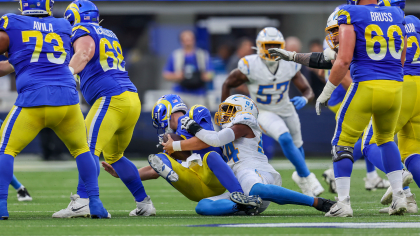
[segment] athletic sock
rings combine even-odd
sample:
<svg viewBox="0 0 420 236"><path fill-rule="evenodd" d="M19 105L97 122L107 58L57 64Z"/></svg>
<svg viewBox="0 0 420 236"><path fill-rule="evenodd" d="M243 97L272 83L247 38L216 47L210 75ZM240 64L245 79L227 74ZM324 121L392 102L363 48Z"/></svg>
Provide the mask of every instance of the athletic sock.
<svg viewBox="0 0 420 236"><path fill-rule="evenodd" d="M381 152L379 148L376 144L370 144L370 145L364 147L363 153L366 159L376 167L385 173L385 168L383 162L382 155L381 157ZM368 165L366 161L366 165L368 168Z"/></svg>
<svg viewBox="0 0 420 236"><path fill-rule="evenodd" d="M91 152L86 152L76 157L77 169L78 167L79 174L85 186L87 194L92 201L91 196L99 196L98 177L97 164L96 166L95 161L92 156Z"/></svg>
<svg viewBox="0 0 420 236"><path fill-rule="evenodd" d="M239 192L243 193L242 187L241 186L239 182L235 176L231 168L230 168L219 154L215 152L210 152L207 157L207 164L210 169L215 175L218 179L219 181L230 193L235 192Z"/></svg>
<svg viewBox="0 0 420 236"><path fill-rule="evenodd" d="M376 171L377 170L373 170L375 171L367 172L367 178L370 179L375 179L379 176L378 175Z"/></svg>
<svg viewBox="0 0 420 236"><path fill-rule="evenodd" d="M355 144L353 150L353 154L354 162L355 162L363 157L362 151L361 149L362 139L359 139Z"/></svg>
<svg viewBox="0 0 420 236"><path fill-rule="evenodd" d="M405 166L407 167L408 171L410 171L413 176L413 178L417 185L418 186L420 187L420 156L419 154L415 154L410 156L405 160Z"/></svg>
<svg viewBox="0 0 420 236"><path fill-rule="evenodd" d="M6 154L0 154L0 200L7 200L8 196L8 191L9 185L11 182L13 178L13 174L14 158L13 156ZM6 210L7 212L7 207Z"/></svg>
<svg viewBox="0 0 420 236"><path fill-rule="evenodd" d="M237 207L237 204L231 201L232 200L225 199L215 200L215 201L208 199L204 199L200 200L196 207L196 213L200 215L210 215L214 216L227 215L233 214L239 211Z"/></svg>
<svg viewBox="0 0 420 236"><path fill-rule="evenodd" d="M11 185L12 185L14 189L19 190L17 189L21 188L22 184L18 181L16 177L13 175L13 178L10 184Z"/></svg>
<svg viewBox="0 0 420 236"><path fill-rule="evenodd" d="M378 146L381 154L382 160L386 174L393 172L397 170L402 170L401 165L401 156L397 146L395 142L391 141L389 142L388 142Z"/></svg>
<svg viewBox="0 0 420 236"><path fill-rule="evenodd" d="M338 200L341 201L345 200L349 195L350 191L350 177L340 177L335 179L336 183L336 187L338 196Z"/></svg>
<svg viewBox="0 0 420 236"><path fill-rule="evenodd" d="M291 133L285 133L279 136L278 142L279 142L283 151L283 152L288 160L294 165L298 175L301 177L307 177L311 174L305 162L304 156L302 154L303 148L301 152L295 145L294 146L293 140L290 134Z"/></svg>
<svg viewBox="0 0 420 236"><path fill-rule="evenodd" d="M275 185L256 183L252 188L249 195L258 195L264 200L271 201L281 205L288 204L302 205L311 206L314 204L314 197L311 197L298 192L297 192Z"/></svg>
<svg viewBox="0 0 420 236"><path fill-rule="evenodd" d="M81 177L80 172L79 175L79 179L77 189L77 193L80 197L81 198L87 198L89 197L87 192L86 189L85 185ZM97 175L98 177L100 172L99 157L93 154L92 155L95 162L97 173Z"/></svg>
<svg viewBox="0 0 420 236"><path fill-rule="evenodd" d="M137 202L141 202L142 201L147 197L144 187L140 178L139 173L135 165L129 160L125 157L123 157L116 161L115 163L111 164L124 184L125 184L134 197Z"/></svg>
<svg viewBox="0 0 420 236"><path fill-rule="evenodd" d="M302 157L305 159L305 153L302 145L300 148L297 149L301 152Z"/></svg>
<svg viewBox="0 0 420 236"><path fill-rule="evenodd" d="M389 180L391 186L394 194L402 190L402 170L395 170L395 171L388 173L387 172L387 176Z"/></svg>

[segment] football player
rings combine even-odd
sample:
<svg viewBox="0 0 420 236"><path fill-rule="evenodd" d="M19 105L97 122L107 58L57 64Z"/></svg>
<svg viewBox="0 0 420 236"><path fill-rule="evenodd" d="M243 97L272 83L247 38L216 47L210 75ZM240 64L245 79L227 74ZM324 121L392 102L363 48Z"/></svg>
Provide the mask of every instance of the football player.
<svg viewBox="0 0 420 236"><path fill-rule="evenodd" d="M294 61L298 63L312 68L323 69L329 69L325 73L326 80L327 82L332 66L332 62L336 59L336 55L339 47L339 41L338 32L339 28L337 20L338 14L340 7L336 7L338 8L332 13L328 19L326 28L325 30L328 34L325 41L326 47L323 53L302 53L290 52L280 48L276 49L269 49L270 54L277 57L276 60ZM365 189L370 190L388 188L390 185L389 181L381 178L377 173L374 165L370 162L368 158L365 158L367 173L367 177L364 178L365 184ZM340 84L331 95L331 97L328 101L328 108L336 114L345 96L346 92L352 81L349 70ZM330 192L336 193L336 187L334 173L334 171L331 167L322 174L329 187ZM361 147L361 139L355 144L354 159L356 161L362 157Z"/></svg>
<svg viewBox="0 0 420 236"><path fill-rule="evenodd" d="M156 210L150 198L146 193L135 165L123 155L130 142L136 124L140 116L141 106L136 87L130 80L127 72L121 46L117 37L113 32L99 25L99 12L97 8L92 2L85 0L76 0L68 6L64 15L73 27L73 33L71 38L73 54L70 64L73 74L77 74L80 79L80 87L85 100L92 106L86 118L89 148L95 160L98 174L100 169L99 162L99 157L102 152L106 162L113 166L122 181L132 194L135 200L137 207L129 213L129 216L151 216L156 215ZM76 195L71 195L71 201L67 208L54 213L52 217L59 218L86 217L89 213L89 199L83 181L80 177Z"/></svg>
<svg viewBox="0 0 420 236"><path fill-rule="evenodd" d="M314 96L313 92L307 81L300 71L301 65L292 62L284 61L275 61L275 57L270 56L268 52L268 48L285 48L285 43L282 33L275 28L271 27L267 27L260 32L257 37L256 42L258 49L258 54L250 55L241 59L238 64L238 68L232 71L224 83L222 90L222 100L226 100L229 97L231 89L246 83L248 86L251 96L258 105L260 110L258 121L264 133L271 137L279 142L285 155L292 163L296 169L292 177L305 195L312 196L319 196L324 190L314 174L310 172L305 162L300 121L296 112L307 104L308 100L312 100ZM302 92L303 96L299 96L289 99L289 92L290 81Z"/></svg>
<svg viewBox="0 0 420 236"><path fill-rule="evenodd" d="M238 179L246 195L258 195L264 200L263 204L260 208L261 211L265 210L272 201L278 204L293 204L309 206L313 207L320 211L327 212L335 202L321 198L317 198L309 196L280 187L282 183L280 174L268 163L268 160L263 151L261 138L262 132L257 120L259 113L257 106L251 99L243 95L232 95L219 105L219 109L215 116L215 123L223 128L220 132L205 129L189 117L182 118L180 122L183 129L187 130L190 134L196 136L190 139L181 141L174 141L169 137L167 142L163 144L168 152L187 150L195 150L205 147L223 147L223 155L225 160L232 169L234 174ZM233 210L233 203L229 202L229 194L227 193L221 195L201 200L197 207L197 213L203 215L221 215Z"/></svg>
<svg viewBox="0 0 420 236"><path fill-rule="evenodd" d="M245 196L244 191L230 168L224 161L221 155L221 149L212 147L197 147L197 151L193 151L187 159L181 160L176 160L165 153L150 155L148 159L150 166L139 169L139 173L143 180L153 179L160 175L169 183L186 197L191 200L197 202L203 199L219 195L223 193L227 190L231 200L228 201L234 205L234 212L246 211L248 213L252 213L259 207L261 200L258 196ZM161 97L155 104L152 113L153 124L159 133L164 133L158 136L162 139L163 134L171 133L175 133L185 139L189 139L193 137L190 133L182 129L181 120L186 117L193 119L205 129L214 131L210 111L205 107L201 105L195 105L189 110L178 95L168 94ZM117 176L108 164L102 163L106 170L114 176ZM156 177L150 170L158 174Z"/></svg>
<svg viewBox="0 0 420 236"><path fill-rule="evenodd" d="M345 6L339 11L338 16L340 49L335 62L332 68L330 77L323 91L317 100L316 111L320 116L320 105L326 103L334 90L340 83L350 67L353 81L337 114L337 122L335 134L332 140L334 173L336 178L338 201L325 216L334 217L344 217L353 216L353 211L351 207L349 194L350 188L350 179L353 163L353 149L355 144L372 117L374 134L384 164L384 168L393 190L393 203L389 210L389 215L402 214L407 210L407 201L402 187L402 171L399 150L393 139L402 100L403 74L402 66L405 59L406 44L404 27L405 23L403 10L395 8L385 8L377 6L377 0L348 0L349 6Z"/></svg>
<svg viewBox="0 0 420 236"><path fill-rule="evenodd" d="M21 0L20 4L22 15L6 14L0 18L0 54L7 52L10 64L9 71L16 71L16 80L18 96L14 106L1 126L0 155L0 220L9 218L7 207L8 187L13 177L13 167L14 157L35 138L40 131L45 128L51 128L65 144L76 161L80 176L84 183L89 199L90 214L92 218L110 218L111 216L104 207L99 198L97 171L94 160L87 145L86 129L79 103L78 93L76 89L76 83L72 74L72 70L69 66L71 45L70 41L71 31L71 26L67 20L52 17L53 0Z"/></svg>

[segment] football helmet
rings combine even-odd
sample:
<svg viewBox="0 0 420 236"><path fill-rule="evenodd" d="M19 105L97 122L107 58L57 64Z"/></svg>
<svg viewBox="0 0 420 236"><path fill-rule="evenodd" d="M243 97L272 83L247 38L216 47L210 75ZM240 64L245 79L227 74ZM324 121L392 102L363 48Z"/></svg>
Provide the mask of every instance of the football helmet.
<svg viewBox="0 0 420 236"><path fill-rule="evenodd" d="M358 5L358 4L360 0L347 0L347 5Z"/></svg>
<svg viewBox="0 0 420 236"><path fill-rule="evenodd" d="M184 112L185 115L188 110L187 106L183 103L182 99L177 95L173 94L168 94L161 97L155 104L152 111L152 119L153 125L157 130L159 136L159 130L163 131L165 134L169 127L170 118L173 113L180 111Z"/></svg>
<svg viewBox="0 0 420 236"><path fill-rule="evenodd" d="M339 46L339 45L334 43L333 38L339 35L339 32L332 33L331 30L335 28L339 28L338 22L337 17L338 19L338 14L339 10L336 10L329 16L325 30L328 34L326 37L326 41L329 47L334 50L335 48L336 50Z"/></svg>
<svg viewBox="0 0 420 236"><path fill-rule="evenodd" d="M380 6L393 6L401 8L403 10L405 10L406 2L406 0L380 0L378 4Z"/></svg>
<svg viewBox="0 0 420 236"><path fill-rule="evenodd" d="M51 16L54 3L54 0L20 0L21 13L22 15L33 16L37 16L46 15Z"/></svg>
<svg viewBox="0 0 420 236"><path fill-rule="evenodd" d="M254 101L250 98L244 95L236 94L237 95L232 95L219 105L219 108L215 115L215 124L222 126L223 124L230 123L233 118L234 118L236 114L241 113L248 113L252 114L255 118L259 118L258 117L259 112L257 106Z"/></svg>
<svg viewBox="0 0 420 236"><path fill-rule="evenodd" d="M76 0L71 3L66 9L64 16L70 23L73 27L75 24L82 23L99 23L99 11L95 4L90 1L86 0Z"/></svg>
<svg viewBox="0 0 420 236"><path fill-rule="evenodd" d="M258 55L263 59L266 60L271 61L275 61L276 56L271 56L269 52L268 51L269 48L265 47L269 44L273 44L277 45L277 48L285 49L285 41L283 36L281 32L275 28L273 27L267 27L262 30L259 33L256 40L257 50Z"/></svg>

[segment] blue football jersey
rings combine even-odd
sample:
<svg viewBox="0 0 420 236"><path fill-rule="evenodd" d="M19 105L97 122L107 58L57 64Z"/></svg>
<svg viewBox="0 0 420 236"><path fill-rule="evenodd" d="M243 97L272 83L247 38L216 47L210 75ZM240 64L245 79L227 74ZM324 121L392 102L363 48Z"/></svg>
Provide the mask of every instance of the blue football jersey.
<svg viewBox="0 0 420 236"><path fill-rule="evenodd" d="M187 114L179 118L178 123L178 127L176 131L176 133L185 139L189 139L193 137L195 137L187 132L189 131L187 131L182 129L181 119L185 117L188 117L192 119L200 125L203 129L207 130L214 131L213 123L212 123L210 111L205 107L200 105L196 105L191 108ZM203 158L205 154L211 151L214 151L218 153L222 156L222 149L219 147L208 147L208 148L197 151L193 151L193 153L197 153Z"/></svg>
<svg viewBox="0 0 420 236"><path fill-rule="evenodd" d="M127 72L125 69L126 62L125 64L121 46L117 37L113 32L98 25L93 23L78 23L73 28L73 33L71 38L72 44L81 37L89 35L88 36L92 37L95 43L95 53L93 57L82 71L79 73L80 79L81 90L86 101L91 105L99 98L105 96L111 96L118 95L126 91L137 92L136 88L130 80Z"/></svg>
<svg viewBox="0 0 420 236"><path fill-rule="evenodd" d="M420 39L420 20L414 16L410 15L405 17L406 23L405 27L407 34L407 46L406 61L404 65L404 75L409 75L420 76Z"/></svg>
<svg viewBox="0 0 420 236"><path fill-rule="evenodd" d="M15 105L23 107L41 106L44 105L54 106L73 105L79 102L78 94L74 78L68 67L70 59L71 50L71 44L70 40L71 32L71 26L67 20L61 18L47 17L34 17L11 14L5 14L0 21L0 30L4 31L8 34L10 41L8 50L9 62L14 66L16 73L16 82L18 97Z"/></svg>
<svg viewBox="0 0 420 236"><path fill-rule="evenodd" d="M353 58L350 69L352 78L354 82L358 82L370 80L390 80L403 81L403 70L401 60L401 56L404 46L404 39L406 35L405 28L404 12L400 9L396 7L381 7L373 4L371 5L348 5L343 7L338 14L338 25L344 24L353 25L356 35L356 41Z"/></svg>

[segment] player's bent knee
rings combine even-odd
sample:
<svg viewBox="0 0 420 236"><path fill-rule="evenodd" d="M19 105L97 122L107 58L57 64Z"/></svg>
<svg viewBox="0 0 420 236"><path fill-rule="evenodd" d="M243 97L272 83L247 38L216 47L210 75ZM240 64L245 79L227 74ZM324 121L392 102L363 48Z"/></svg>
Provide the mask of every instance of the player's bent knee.
<svg viewBox="0 0 420 236"><path fill-rule="evenodd" d="M287 146L294 145L293 139L290 133L286 132L286 133L281 134L278 139L279 142L282 147Z"/></svg>
<svg viewBox="0 0 420 236"><path fill-rule="evenodd" d="M123 157L123 154L117 155L119 156L107 155L104 153L104 157L105 161L109 164L113 164L119 160ZM99 156L97 155L95 154L95 156Z"/></svg>
<svg viewBox="0 0 420 236"><path fill-rule="evenodd" d="M258 195L263 199L270 195L271 189L267 187L267 185L261 183L257 183L253 185L249 193L249 195Z"/></svg>
<svg viewBox="0 0 420 236"><path fill-rule="evenodd" d="M220 154L216 153L218 152L211 151L211 152L206 153L203 158L203 159L207 164L209 159L210 161L213 158L219 158L223 160L223 159Z"/></svg>
<svg viewBox="0 0 420 236"><path fill-rule="evenodd" d="M212 215L210 214L211 210L211 204L213 201L209 199L203 199L199 201L195 209L197 214L202 215Z"/></svg>
<svg viewBox="0 0 420 236"><path fill-rule="evenodd" d="M69 148L70 153L75 159L78 156L87 152L91 152L90 151L87 145L85 145L87 146L80 149L71 149Z"/></svg>
<svg viewBox="0 0 420 236"><path fill-rule="evenodd" d="M331 153L333 156L333 162L337 162L344 159L350 159L354 164L353 151L353 147L347 146L333 146L332 153Z"/></svg>

